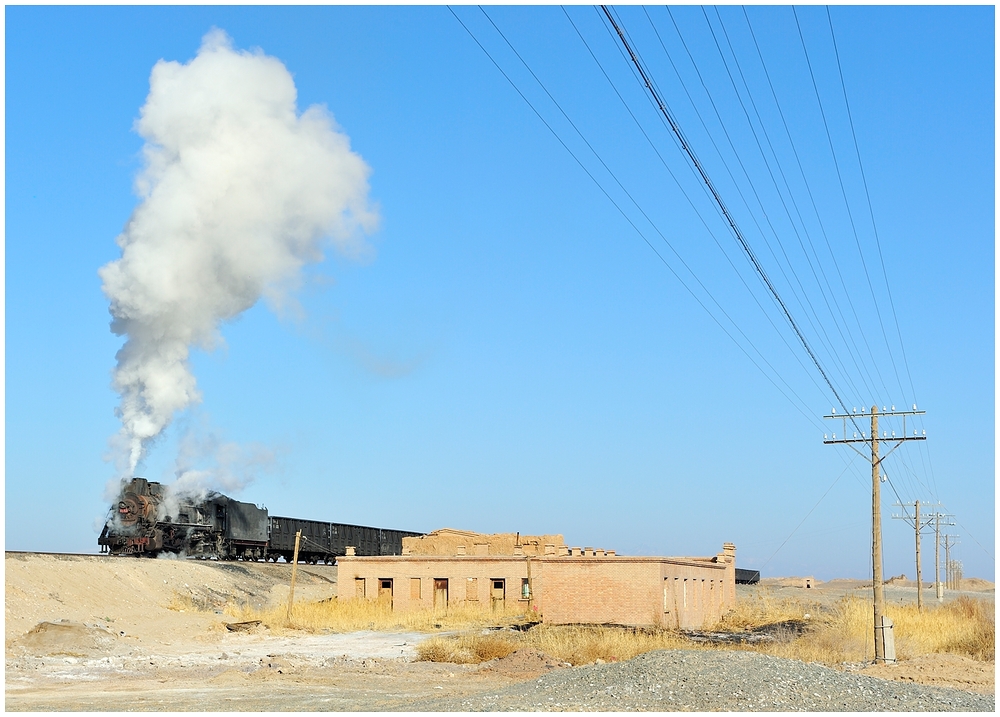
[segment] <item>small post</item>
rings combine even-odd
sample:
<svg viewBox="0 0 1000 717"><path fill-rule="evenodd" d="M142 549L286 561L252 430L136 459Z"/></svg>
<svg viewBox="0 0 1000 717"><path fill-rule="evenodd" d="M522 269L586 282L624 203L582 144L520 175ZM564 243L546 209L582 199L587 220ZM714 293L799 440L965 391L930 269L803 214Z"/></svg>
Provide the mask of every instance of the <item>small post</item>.
<svg viewBox="0 0 1000 717"><path fill-rule="evenodd" d="M297 563L301 534L301 529L296 534L293 555L289 598L287 612L287 620L290 621L292 617L292 609L294 598L294 594L296 575Z"/></svg>
<svg viewBox="0 0 1000 717"><path fill-rule="evenodd" d="M896 654L895 649L893 627L894 625L892 621L887 615L882 615L882 637L884 652L884 664L896 664Z"/></svg>

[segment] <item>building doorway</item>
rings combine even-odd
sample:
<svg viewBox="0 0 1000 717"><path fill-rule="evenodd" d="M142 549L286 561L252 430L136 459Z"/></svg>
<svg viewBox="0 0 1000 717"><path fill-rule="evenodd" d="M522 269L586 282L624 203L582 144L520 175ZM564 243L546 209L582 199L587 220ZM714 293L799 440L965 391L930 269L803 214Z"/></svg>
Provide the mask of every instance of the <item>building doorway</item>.
<svg viewBox="0 0 1000 717"><path fill-rule="evenodd" d="M495 612L503 610L505 599L505 579L492 579L491 596L491 609Z"/></svg>
<svg viewBox="0 0 1000 717"><path fill-rule="evenodd" d="M434 579L434 609L446 609L448 602L448 579Z"/></svg>
<svg viewBox="0 0 1000 717"><path fill-rule="evenodd" d="M392 603L393 587L393 580L391 579L382 578L378 580L378 601L386 603L391 607Z"/></svg>

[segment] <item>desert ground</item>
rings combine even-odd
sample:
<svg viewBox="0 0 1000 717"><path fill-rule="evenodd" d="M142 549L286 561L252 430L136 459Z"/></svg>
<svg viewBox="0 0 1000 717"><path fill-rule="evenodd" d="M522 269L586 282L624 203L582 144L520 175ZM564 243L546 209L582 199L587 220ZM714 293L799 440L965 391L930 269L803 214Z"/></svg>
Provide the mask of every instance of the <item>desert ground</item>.
<svg viewBox="0 0 1000 717"><path fill-rule="evenodd" d="M235 620L222 609L227 603L259 608L287 602L291 565L281 564L6 553L5 558L5 708L10 711L165 710L179 711L342 710L357 711L404 710L429 700L460 700L524 684L568 667L543 655L518 654L478 666L417 661L416 645L436 633L375 632L274 634L257 624L226 628ZM893 680L993 695L993 665L954 655L931 655L889 667L844 666L848 670ZM326 600L336 594L336 566L298 565L295 601ZM851 591L865 592L861 581L832 581L804 590L792 579L766 582L773 593L830 602ZM993 584L980 581L948 594L950 600L963 593L993 600ZM915 600L915 587L899 581L887 587L887 600ZM740 585L741 595L759 589ZM933 602L933 592L925 589L924 600Z"/></svg>

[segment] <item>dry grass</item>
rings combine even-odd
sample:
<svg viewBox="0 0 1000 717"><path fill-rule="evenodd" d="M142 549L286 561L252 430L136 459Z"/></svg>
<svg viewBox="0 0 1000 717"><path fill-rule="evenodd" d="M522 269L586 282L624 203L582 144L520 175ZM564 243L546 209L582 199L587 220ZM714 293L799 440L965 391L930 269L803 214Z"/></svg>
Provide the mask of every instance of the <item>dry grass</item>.
<svg viewBox="0 0 1000 717"><path fill-rule="evenodd" d="M900 657L936 653L948 653L961 655L982 661L993 661L995 657L995 610L993 602L961 596L955 600L917 613L915 605L897 606L886 608L895 625L897 653ZM866 603L865 609L871 610ZM869 619L867 625L873 624Z"/></svg>
<svg viewBox="0 0 1000 717"><path fill-rule="evenodd" d="M181 593L175 590L172 595L170 600L166 605L167 609L177 612L194 612L208 610L210 607L207 601L197 599L191 594L187 594Z"/></svg>
<svg viewBox="0 0 1000 717"><path fill-rule="evenodd" d="M291 618L287 618L287 605L274 606L260 610L244 605L228 605L224 613L238 621L259 620L271 630L302 630L316 632L346 632L362 630L402 630L426 632L478 628L503 625L524 620L522 612L496 612L474 606L449 607L446 611L423 610L400 612L393 612L390 602L355 599L344 601L333 599L321 601L298 601L294 603Z"/></svg>
<svg viewBox="0 0 1000 717"><path fill-rule="evenodd" d="M763 590L751 601L746 601L724 619L717 629L753 629L810 614L805 633L792 640L760 644L747 648L779 656L828 664L870 661L874 656L873 631L874 620L871 601L855 596L845 596L830 609L823 610L796 601L774 600ZM993 661L995 657L995 619L993 602L961 596L952 602L926 607L919 613L915 604L897 605L887 603L886 614L893 620L897 658L907 659L921 655L940 653L956 654L982 661Z"/></svg>
<svg viewBox="0 0 1000 717"><path fill-rule="evenodd" d="M768 588L761 586L752 596L738 599L735 608L725 615L720 622L710 629L722 631L743 631L783 622L805 619L806 615L814 616L818 614L821 608L817 602L785 598L776 598Z"/></svg>
<svg viewBox="0 0 1000 717"><path fill-rule="evenodd" d="M466 633L456 636L431 638L417 646L420 659L443 662L476 663L507 655L519 648L531 647L559 660L575 665L591 663L599 659L609 662L629 659L646 652L661 649L691 648L692 644L676 632L664 630L634 630L626 628L597 626L560 626L538 625L525 632L514 631Z"/></svg>
<svg viewBox="0 0 1000 717"><path fill-rule="evenodd" d="M739 645L689 642L681 633L665 630L636 630L595 626L537 626L526 632L469 632L456 636L431 638L418 646L419 659L444 662L476 663L507 655L520 647L533 647L555 658L575 665L603 661L627 660L645 652L660 649L746 649L799 660L834 665L846 662L865 662L874 658L872 603L857 596L845 596L831 608L822 608L818 603L775 598L764 588L754 596L743 600L712 630L738 632L794 621L806 624L802 635L791 634L774 642ZM893 621L897 655L900 660L933 653L956 654L987 662L995 659L995 622L993 602L962 597L918 612L915 605L887 605L886 612Z"/></svg>
<svg viewBox="0 0 1000 717"><path fill-rule="evenodd" d="M419 659L427 661L463 664L475 664L497 658L505 657L524 645L519 635L505 632L467 633L456 636L431 638L417 645Z"/></svg>

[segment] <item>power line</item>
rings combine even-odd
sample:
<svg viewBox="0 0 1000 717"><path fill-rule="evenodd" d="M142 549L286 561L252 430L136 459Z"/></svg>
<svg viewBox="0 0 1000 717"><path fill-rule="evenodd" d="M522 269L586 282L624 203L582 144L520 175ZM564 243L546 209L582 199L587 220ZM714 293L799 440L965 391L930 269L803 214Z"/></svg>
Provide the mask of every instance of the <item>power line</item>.
<svg viewBox="0 0 1000 717"><path fill-rule="evenodd" d="M658 40L660 45L685 93L700 123L713 147L721 160L722 164L733 183L737 193L742 201L755 225L763 238L765 243L786 281L792 287L792 291L801 306L805 308L802 300L795 291L775 253L749 205L744 194L730 168L726 159L715 140L690 92L684 79L673 60L655 24L644 7L644 12ZM753 192L769 226L784 254L784 249L770 220L765 209L746 168L725 125L725 123L719 110L691 52L669 7L666 10L671 19L675 30L684 48L693 68L706 95L731 149L739 164ZM844 378L852 385L852 389L856 394L859 393L850 378L847 371L841 366L842 379ZM807 318L815 331L815 327L807 313ZM697 179L699 177L692 167L692 171ZM711 197L702 183L701 185L711 199ZM642 79L637 77L641 85ZM729 259L728 255L723 251L724 255ZM808 298L806 295L806 303L809 303ZM835 354L834 358L840 360ZM794 277L794 269L791 269ZM737 272L741 279L742 281L742 276ZM652 84L656 85L655 79ZM663 126L668 126L665 122ZM790 261L788 266L791 268ZM608 32L612 32L610 28ZM805 294L804 286L803 293ZM793 351L793 354L798 354ZM815 309L813 313L815 316Z"/></svg>
<svg viewBox="0 0 1000 717"><path fill-rule="evenodd" d="M888 339L884 328L878 303L864 257L853 215L847 195L840 167L834 147L831 133L808 52L796 9L792 6L793 13L812 82L834 164L848 216L867 282L878 318L881 330L887 349L889 349ZM902 387L890 348L889 355L902 394ZM868 346L866 335L862 333L863 338ZM878 363L876 362L876 370L878 373Z"/></svg>
<svg viewBox="0 0 1000 717"><path fill-rule="evenodd" d="M606 6L602 5L602 9L617 32L621 41L643 79L648 90L653 96L655 101L681 143L682 147L698 171L726 219L735 237L760 278L777 303L800 342L840 405L846 413L846 406L796 322L734 220L721 197L684 137L633 51L624 34Z"/></svg>
<svg viewBox="0 0 1000 717"><path fill-rule="evenodd" d="M835 55L850 127L866 197L876 245L892 313L896 328L905 369L907 374L913 397L916 402L916 394L905 353L905 349L890 287L872 204L854 125L838 50L829 5L826 10ZM881 323L881 314L879 318Z"/></svg>
<svg viewBox="0 0 1000 717"><path fill-rule="evenodd" d="M766 78L787 138L808 196L827 249L829 253L851 312L860 331L869 355L874 362L874 355L865 338L862 325L839 263L833 248L800 156L789 127L755 33L749 15L744 6L743 11L745 20ZM832 297L835 293L810 236L806 234L821 274ZM835 302L842 321L854 343L853 335L848 327L848 322L838 304ZM856 351L860 354L860 350L854 342ZM840 327L834 316L835 324Z"/></svg>
<svg viewBox="0 0 1000 717"><path fill-rule="evenodd" d="M794 529L763 564L758 568L761 570L770 562L805 522L823 500L835 486L841 478L853 464L854 457L851 457L847 465L844 469L822 495Z"/></svg>
<svg viewBox="0 0 1000 717"><path fill-rule="evenodd" d="M761 311L763 315L781 340L789 350L791 354L803 369L817 388L822 392L822 390L818 383L813 379L811 374L799 358L798 352L794 351L782 332L778 328L769 314L760 303L757 297L748 284L733 262L733 260L725 250L715 233L708 224L702 213L695 204L679 180L666 162L662 155L632 111L628 104L624 99L616 86L584 37L565 9L563 7L563 11L567 18L591 56L615 93L646 140L650 145L656 155L688 203L696 214L715 244L727 261L739 280L747 290L754 302ZM694 277L694 274L670 243L667 242L672 251L684 265ZM786 381L778 374L779 379L801 402L802 400ZM733 321L728 314L725 316L733 322L735 327L748 342L750 341L746 335ZM754 349L765 363L773 370L774 370L770 364L756 348L755 346ZM657 230L654 223L654 228L666 242L665 238L658 228ZM713 297L713 302L725 313L721 306ZM800 411L805 416L810 417L809 413L805 411ZM699 281L699 285L708 292L707 288ZM652 225L652 221L647 217L646 218ZM704 185L700 185L704 191ZM578 135L580 131L577 129ZM590 147L591 151L595 151ZM635 203L634 198L632 203ZM804 400L802 405L805 405ZM573 125L575 130L577 128ZM557 102L557 107L559 106Z"/></svg>
<svg viewBox="0 0 1000 717"><path fill-rule="evenodd" d="M823 298L845 345L857 371L868 390L873 394L876 393L868 382L875 383L866 367L862 367L847 341L837 322L811 260L806 250L800 234L772 170L769 162L758 137L756 130L740 94L714 30L708 19L707 12L702 8L707 23L711 32L720 57L725 65L735 94L739 101L748 125L753 133L758 150L767 168L772 184L784 210L786 216ZM753 96L750 86L723 20L719 7L714 7L716 16L751 106L759 124L765 141L773 156L775 165L782 179L790 200L800 220L802 219L798 206L767 129ZM832 344L820 319L794 269L777 233L774 233L792 273L796 278L809 306L820 325L821 330L828 343ZM848 372L831 346L831 351L840 364L845 374ZM803 222L803 230L808 238L808 230Z"/></svg>
<svg viewBox="0 0 1000 717"><path fill-rule="evenodd" d="M812 422L810 415L797 405L760 366L740 343L734 337L665 259L628 215L540 113L472 32L458 16L452 7L448 6L449 10L483 52L559 143L570 155L633 229L701 307L749 359L754 365L796 409ZM662 234L660 236L719 309L749 343L751 347L782 381L780 376L738 326L681 258ZM623 191L635 202L622 186Z"/></svg>

